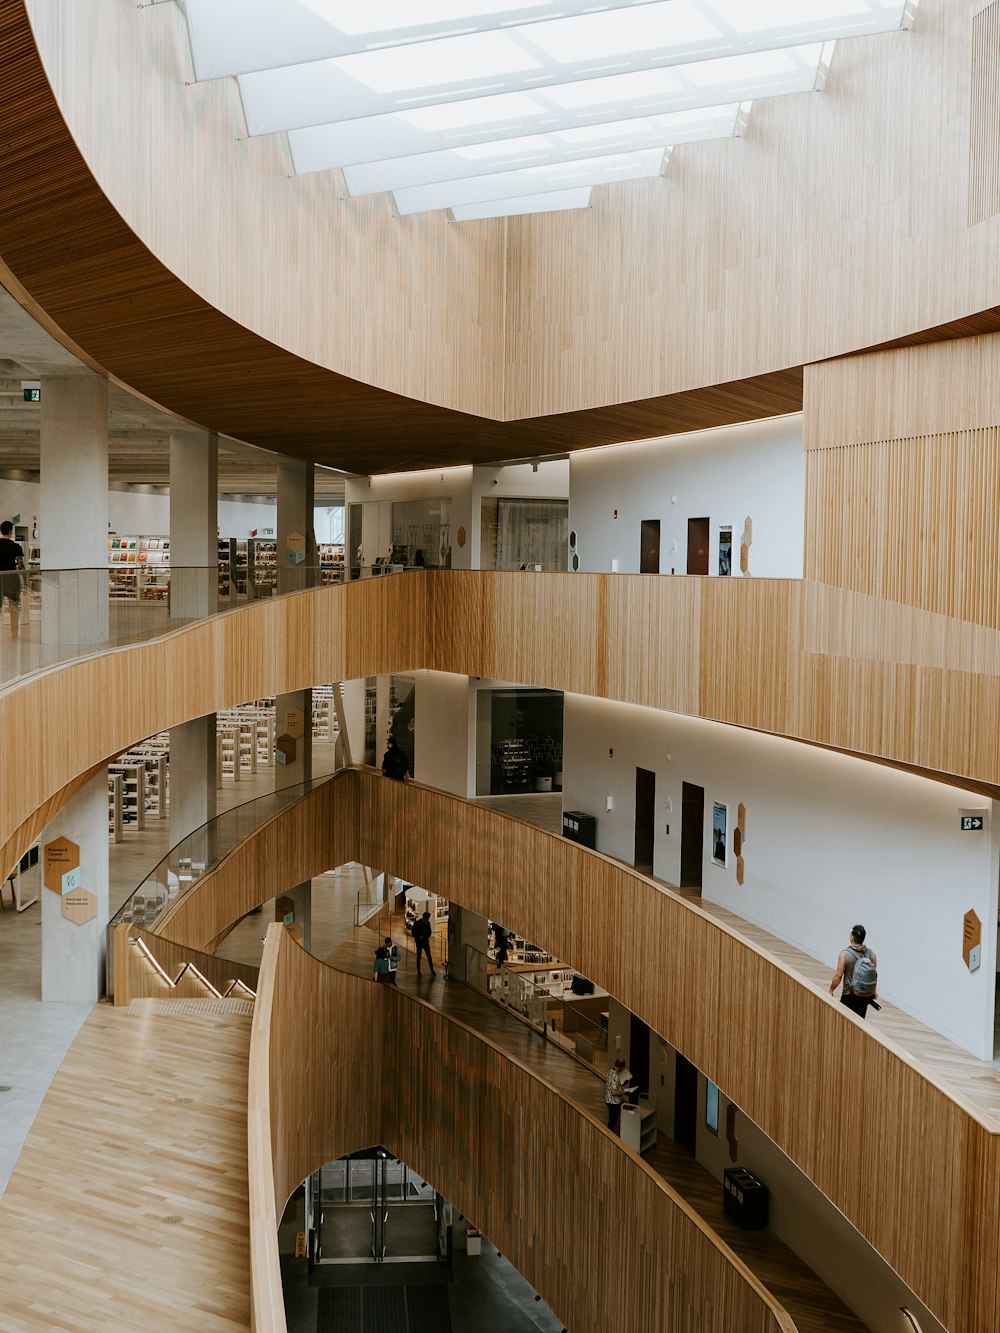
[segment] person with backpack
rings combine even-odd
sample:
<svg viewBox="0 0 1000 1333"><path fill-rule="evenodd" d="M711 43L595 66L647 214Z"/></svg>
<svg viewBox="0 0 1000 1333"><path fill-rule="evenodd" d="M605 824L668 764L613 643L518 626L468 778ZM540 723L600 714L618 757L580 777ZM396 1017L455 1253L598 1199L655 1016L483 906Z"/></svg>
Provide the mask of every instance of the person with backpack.
<svg viewBox="0 0 1000 1333"><path fill-rule="evenodd" d="M839 955L837 971L830 984L830 995L842 983L840 1002L861 1018L865 1018L868 1007L881 1008L877 1001L877 959L873 951L865 946L866 928L860 924L852 926L850 944Z"/></svg>

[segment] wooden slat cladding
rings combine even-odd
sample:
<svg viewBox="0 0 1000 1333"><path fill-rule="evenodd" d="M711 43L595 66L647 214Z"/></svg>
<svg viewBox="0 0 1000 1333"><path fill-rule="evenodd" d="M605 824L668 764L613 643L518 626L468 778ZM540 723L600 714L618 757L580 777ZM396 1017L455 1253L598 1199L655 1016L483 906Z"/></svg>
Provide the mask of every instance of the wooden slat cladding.
<svg viewBox="0 0 1000 1333"><path fill-rule="evenodd" d="M1000 627L1000 565L995 554L995 534L1000 528L1000 339L994 335L852 358L807 368L805 393L806 515L805 577L993 629Z"/></svg>
<svg viewBox="0 0 1000 1333"><path fill-rule="evenodd" d="M993 787L1000 784L1000 640L997 631L859 592L798 581L449 571L428 571L329 587L266 601L178 631L163 639L64 666L0 693L0 736L36 736L33 762L15 781L0 785L0 855L8 868L90 772L146 735L251 699L329 681L425 668L577 692L769 731Z"/></svg>
<svg viewBox="0 0 1000 1333"><path fill-rule="evenodd" d="M508 1055L462 1024L404 995L326 968L300 950L280 927L270 927L261 972L261 997L251 1050L252 1107L263 1107L258 1047L266 1047L274 1197L278 1206L305 1174L355 1146L382 1143L405 1160L483 1229L564 1321L576 1330L696 1329L709 1333L794 1333L794 1325L746 1269L669 1187L598 1123ZM266 1190L256 1191L251 1167L251 1237L266 1220ZM257 1333L279 1333L284 1323L256 1318ZM256 1293L258 1271L268 1266L268 1253L251 1258ZM295 1069L310 1069L312 1078L295 1079ZM641 1218L641 1244L634 1230Z"/></svg>
<svg viewBox="0 0 1000 1333"><path fill-rule="evenodd" d="M1000 3L994 1L972 17L972 53L969 175L969 224L973 225L1000 213Z"/></svg>
<svg viewBox="0 0 1000 1333"><path fill-rule="evenodd" d="M213 997L211 991L196 977L187 972L176 986L171 986L160 974L133 941L141 940L172 981L176 981L185 964L191 964L224 996L233 982L241 982L252 991L256 990L258 968L214 957L208 952L191 950L133 924L119 924L114 930L108 966L114 968L114 1002L117 1007L127 1006L133 999L141 998L206 1000ZM247 991L238 987L235 998L249 998Z"/></svg>
<svg viewBox="0 0 1000 1333"><path fill-rule="evenodd" d="M352 858L405 877L487 918L504 920L607 989L716 1082L834 1203L949 1328L992 1333L1000 1292L994 1254L1000 1227L1000 1128L914 1065L911 1057L754 945L680 897L605 856L456 797L353 770L321 789L328 814L308 821L317 851L311 873L327 870L324 820L344 826L360 814ZM199 920L199 893L244 910L248 898L238 876L216 873L180 902L193 925ZM260 864L259 901L286 883L278 839L269 839L272 861ZM930 1145L901 1189L898 1163L908 1160L915 1144ZM747 1033L767 1034L766 1058L748 1058ZM853 1113L858 1069L865 1069L866 1112ZM196 930L176 936L197 947ZM183 912L171 924L181 932Z"/></svg>
<svg viewBox="0 0 1000 1333"><path fill-rule="evenodd" d="M806 568L811 579L995 629L1000 627L1000 568L995 549L995 535L1000 529L1000 425L914 438L895 439L811 452L807 455Z"/></svg>

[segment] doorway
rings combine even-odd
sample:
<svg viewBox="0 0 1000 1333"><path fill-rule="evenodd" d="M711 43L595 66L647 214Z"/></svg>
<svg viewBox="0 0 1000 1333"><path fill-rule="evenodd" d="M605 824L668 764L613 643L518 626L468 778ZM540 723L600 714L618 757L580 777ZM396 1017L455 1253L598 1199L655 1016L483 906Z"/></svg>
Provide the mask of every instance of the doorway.
<svg viewBox="0 0 1000 1333"><path fill-rule="evenodd" d="M632 1075L632 1082L638 1085L640 1096L645 1097L649 1095L649 1026L633 1013L628 1039L628 1062Z"/></svg>
<svg viewBox="0 0 1000 1333"><path fill-rule="evenodd" d="M705 575L709 574L709 517L688 518L687 574Z"/></svg>
<svg viewBox="0 0 1000 1333"><path fill-rule="evenodd" d="M694 1155L696 1148L698 1082L698 1068L677 1051L675 1071L674 1120L674 1142Z"/></svg>
<svg viewBox="0 0 1000 1333"><path fill-rule="evenodd" d="M704 788L695 784L684 782L682 787L680 887L701 891L702 883L704 831L704 809L705 797Z"/></svg>
<svg viewBox="0 0 1000 1333"><path fill-rule="evenodd" d="M660 520L641 520L640 552L640 573L647 574L660 574Z"/></svg>
<svg viewBox="0 0 1000 1333"><path fill-rule="evenodd" d="M636 767L634 859L633 863L636 869L652 875L654 850L655 789L656 777L655 772Z"/></svg>

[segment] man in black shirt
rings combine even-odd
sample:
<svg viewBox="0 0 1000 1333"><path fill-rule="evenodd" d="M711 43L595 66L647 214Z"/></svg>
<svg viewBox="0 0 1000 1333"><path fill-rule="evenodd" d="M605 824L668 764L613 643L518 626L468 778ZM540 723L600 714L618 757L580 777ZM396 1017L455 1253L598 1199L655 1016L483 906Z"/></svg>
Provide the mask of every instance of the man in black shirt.
<svg viewBox="0 0 1000 1333"><path fill-rule="evenodd" d="M413 925L411 929L411 936L416 944L417 954L417 976L421 977L421 954L425 953L432 977L436 975L430 950L430 944L432 929L429 911L424 911L422 915Z"/></svg>
<svg viewBox="0 0 1000 1333"><path fill-rule="evenodd" d="M7 519L0 526L0 613L5 600L9 608L10 615L11 639L18 639L21 587L21 575L19 571L24 571L24 553L22 547L12 539L13 523Z"/></svg>
<svg viewBox="0 0 1000 1333"><path fill-rule="evenodd" d="M404 751L398 745L394 737L390 736L387 743L387 747L382 760L381 769L383 776L397 780L404 781L409 775L409 761Z"/></svg>

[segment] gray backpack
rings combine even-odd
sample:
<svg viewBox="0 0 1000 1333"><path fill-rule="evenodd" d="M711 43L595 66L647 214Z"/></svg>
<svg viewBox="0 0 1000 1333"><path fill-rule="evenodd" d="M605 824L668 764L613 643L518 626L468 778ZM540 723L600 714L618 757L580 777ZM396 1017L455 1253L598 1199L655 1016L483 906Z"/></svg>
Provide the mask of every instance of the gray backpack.
<svg viewBox="0 0 1000 1333"><path fill-rule="evenodd" d="M857 955L850 983L850 987L853 993L864 998L873 998L877 992L877 969L868 949L864 947L863 954ZM852 952L856 952L852 947Z"/></svg>

